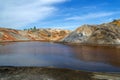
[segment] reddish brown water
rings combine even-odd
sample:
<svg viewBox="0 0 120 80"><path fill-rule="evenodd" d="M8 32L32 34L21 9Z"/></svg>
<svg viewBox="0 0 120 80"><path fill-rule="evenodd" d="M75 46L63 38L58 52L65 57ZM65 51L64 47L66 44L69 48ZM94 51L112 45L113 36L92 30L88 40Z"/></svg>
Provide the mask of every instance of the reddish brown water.
<svg viewBox="0 0 120 80"><path fill-rule="evenodd" d="M120 72L120 48L116 47L111 47L89 46L69 46L61 44L54 43L40 42L14 42L10 43L1 43L0 48L0 66L31 66L46 67L53 66L51 67L64 68L68 68L78 70L94 71L101 72Z"/></svg>

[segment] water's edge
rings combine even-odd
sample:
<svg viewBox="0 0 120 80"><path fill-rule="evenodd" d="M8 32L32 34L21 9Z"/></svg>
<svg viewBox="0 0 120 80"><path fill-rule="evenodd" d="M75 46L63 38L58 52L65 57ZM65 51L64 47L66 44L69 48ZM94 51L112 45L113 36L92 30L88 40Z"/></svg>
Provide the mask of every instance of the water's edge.
<svg viewBox="0 0 120 80"><path fill-rule="evenodd" d="M41 67L0 67L0 80L120 80L120 73L108 73L92 72L88 72L76 70L65 69L46 67L47 68L43 67L45 68Z"/></svg>
<svg viewBox="0 0 120 80"><path fill-rule="evenodd" d="M67 45L55 43L31 42L20 42L22 43L14 42L12 43L10 42L1 44L0 49L0 66L37 66L41 67L52 66L59 68L67 68L77 70L83 70L96 72L94 71L102 72L100 71L109 72L120 72L120 68L119 70L120 64L120 56L119 54L120 50L118 46L118 48L110 47L95 46L87 45Z"/></svg>

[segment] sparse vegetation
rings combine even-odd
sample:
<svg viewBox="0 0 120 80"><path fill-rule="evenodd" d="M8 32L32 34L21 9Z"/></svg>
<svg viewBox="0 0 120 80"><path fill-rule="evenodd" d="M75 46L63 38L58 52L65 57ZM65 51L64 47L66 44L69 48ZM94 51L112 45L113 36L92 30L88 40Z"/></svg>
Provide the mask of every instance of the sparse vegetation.
<svg viewBox="0 0 120 80"><path fill-rule="evenodd" d="M34 27L26 29L23 30L26 31L30 31L34 32L40 30L35 27L37 26L34 26Z"/></svg>

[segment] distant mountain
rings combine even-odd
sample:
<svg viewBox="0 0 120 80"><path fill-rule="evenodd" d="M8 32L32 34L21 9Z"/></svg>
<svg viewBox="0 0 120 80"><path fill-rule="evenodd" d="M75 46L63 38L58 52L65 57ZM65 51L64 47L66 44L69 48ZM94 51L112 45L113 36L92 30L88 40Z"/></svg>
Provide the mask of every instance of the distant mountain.
<svg viewBox="0 0 120 80"><path fill-rule="evenodd" d="M70 31L69 30L55 29L43 29L29 30L19 30L4 28L0 28L0 41L22 41L33 40L48 41L59 41L59 40L64 38L65 36L69 34Z"/></svg>
<svg viewBox="0 0 120 80"><path fill-rule="evenodd" d="M74 31L69 34L68 36L61 40L62 42L77 43L82 43L97 44L120 44L120 20L114 20L113 22L101 24L99 25L84 25L78 28Z"/></svg>

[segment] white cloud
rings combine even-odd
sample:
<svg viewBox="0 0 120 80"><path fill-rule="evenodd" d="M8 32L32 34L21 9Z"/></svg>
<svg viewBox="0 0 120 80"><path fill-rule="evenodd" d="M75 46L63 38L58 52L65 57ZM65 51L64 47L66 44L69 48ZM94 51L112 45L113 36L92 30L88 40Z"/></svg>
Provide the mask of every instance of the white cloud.
<svg viewBox="0 0 120 80"><path fill-rule="evenodd" d="M52 15L50 14L54 14L52 13L58 9L53 5L57 3L65 2L67 0L0 0L0 26L10 27L12 28L24 26L31 23L35 22L39 20L45 19L46 17Z"/></svg>
<svg viewBox="0 0 120 80"><path fill-rule="evenodd" d="M69 17L64 20L81 20L94 19L104 17L110 16L120 13L120 12L100 12L98 13L90 13L85 15L77 16Z"/></svg>

